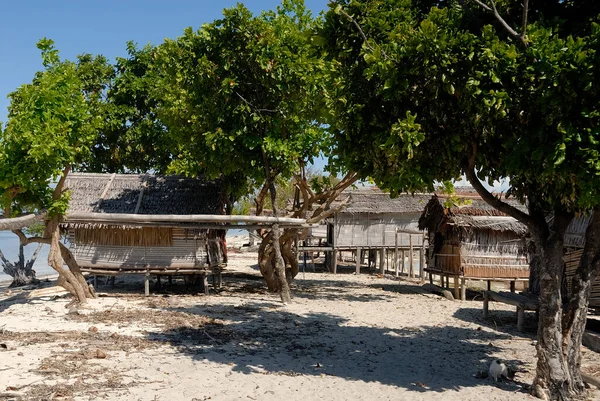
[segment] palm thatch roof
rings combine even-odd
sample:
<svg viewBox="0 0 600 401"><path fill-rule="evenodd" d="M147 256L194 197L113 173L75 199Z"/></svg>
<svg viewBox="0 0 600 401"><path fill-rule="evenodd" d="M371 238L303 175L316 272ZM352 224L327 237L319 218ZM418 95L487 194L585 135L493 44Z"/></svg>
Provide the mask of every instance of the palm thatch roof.
<svg viewBox="0 0 600 401"><path fill-rule="evenodd" d="M376 188L363 189L345 192L344 194L349 196L349 204L339 213L349 213L353 214L364 213L376 214L393 213L421 213L431 196L430 194L401 194L395 198L391 198L389 194L382 191Z"/></svg>
<svg viewBox="0 0 600 401"><path fill-rule="evenodd" d="M527 233L527 227L512 217L508 216L494 208L480 198L462 200L460 205L452 202L447 198L434 195L426 205L419 220L419 229L423 230L426 229L433 233L444 229L448 227L486 230L503 232L510 231L522 236ZM527 210L524 205L513 199L504 199L503 201L523 211Z"/></svg>
<svg viewBox="0 0 600 401"><path fill-rule="evenodd" d="M71 191L71 195L68 212L122 213L129 214L169 215L222 214L223 208L221 193L221 185L217 182L211 182L201 178L189 178L177 176L165 176L145 174L110 174L88 173L70 173L66 181L66 188Z"/></svg>

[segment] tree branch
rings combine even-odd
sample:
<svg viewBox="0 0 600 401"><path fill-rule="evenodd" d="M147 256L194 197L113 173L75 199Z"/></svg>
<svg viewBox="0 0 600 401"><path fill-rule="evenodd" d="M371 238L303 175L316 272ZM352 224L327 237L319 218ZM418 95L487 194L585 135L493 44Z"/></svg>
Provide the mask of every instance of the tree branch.
<svg viewBox="0 0 600 401"><path fill-rule="evenodd" d="M525 38L525 34L519 35L502 17L499 13L493 0L490 0L491 6L487 5L483 1L479 0L471 0L487 11L493 14L496 19L513 38L521 42L526 48L527 42ZM524 20L523 26L526 27L527 14L528 8L528 1L526 0L524 14L523 18Z"/></svg>
<svg viewBox="0 0 600 401"><path fill-rule="evenodd" d="M361 27L356 20L342 9L339 9L339 13L349 20L356 28L362 37L365 44L367 48L373 52L376 50L369 44L368 39ZM389 58L383 49L380 48L382 54L387 61Z"/></svg>
<svg viewBox="0 0 600 401"><path fill-rule="evenodd" d="M531 216L515 207L504 202L497 198L486 189L476 175L475 170L473 166L469 166L468 168L465 168L465 174L468 180L476 191L484 201L496 209L516 219L524 224L532 230L536 230L536 225L535 221Z"/></svg>
<svg viewBox="0 0 600 401"><path fill-rule="evenodd" d="M520 38L522 42L525 43L526 37L526 33L528 20L528 16L529 0L524 0L523 7L522 25Z"/></svg>

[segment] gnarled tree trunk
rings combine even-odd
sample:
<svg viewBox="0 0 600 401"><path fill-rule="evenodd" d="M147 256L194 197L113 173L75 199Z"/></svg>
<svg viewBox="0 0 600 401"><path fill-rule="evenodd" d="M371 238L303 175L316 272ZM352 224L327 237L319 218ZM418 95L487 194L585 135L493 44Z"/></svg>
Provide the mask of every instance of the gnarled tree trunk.
<svg viewBox="0 0 600 401"><path fill-rule="evenodd" d="M534 395L547 400L572 400L583 396L586 391L581 373L581 345L585 326L591 286L598 275L599 268L600 234L600 210L596 208L586 233L586 241L582 257L572 282L573 290L564 304L561 295L561 279L563 268L563 239L565 226L561 231L560 222L556 234L557 240L552 238L545 244L542 238L537 241L542 244L542 256L544 264L544 273L540 281L540 314L537 351L538 359L536 374L532 388Z"/></svg>
<svg viewBox="0 0 600 401"><path fill-rule="evenodd" d="M279 234L274 230L262 232L263 239L258 249L258 262L260 270L270 291L279 292L290 284L299 272L299 264L294 249L295 239L304 240L308 234L308 229L286 228ZM306 218L308 223L315 224L327 218L346 205L347 200L340 202L335 208L331 208L331 204L340 196L343 191L359 179L354 172L350 172L341 181L332 188L316 195L311 189L304 175L296 177L296 185L301 196L302 201L291 210L287 217ZM284 275L277 274L276 261L279 259L275 245L275 237L278 234L279 238L278 244L284 267ZM266 192L263 187L256 201L258 211L263 211L263 203ZM273 212L276 213L276 207Z"/></svg>
<svg viewBox="0 0 600 401"><path fill-rule="evenodd" d="M39 282L36 277L36 273L32 268L36 260L42 245L39 243L31 258L27 261L25 261L24 252L24 246L21 242L19 245L19 258L17 262L13 263L7 260L0 249L0 261L3 266L3 272L13 278L13 280L9 287L17 287Z"/></svg>

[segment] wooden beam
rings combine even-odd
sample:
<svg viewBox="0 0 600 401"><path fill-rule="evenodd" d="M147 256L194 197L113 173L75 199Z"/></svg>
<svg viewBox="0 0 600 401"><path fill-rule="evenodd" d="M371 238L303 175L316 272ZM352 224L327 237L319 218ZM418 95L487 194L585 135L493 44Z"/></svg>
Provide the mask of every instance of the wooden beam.
<svg viewBox="0 0 600 401"><path fill-rule="evenodd" d="M67 222L92 223L99 222L106 223L110 222L119 223L187 223L252 223L290 225L303 225L307 222L303 219L281 217L259 216L223 215L158 215L136 214L108 213L86 213L76 212L67 214L64 220Z"/></svg>
<svg viewBox="0 0 600 401"><path fill-rule="evenodd" d="M18 230L26 227L36 222L44 220L45 214L29 214L27 215L21 216L13 218L6 218L0 219L0 231L7 230L9 231L14 230Z"/></svg>
<svg viewBox="0 0 600 401"><path fill-rule="evenodd" d="M100 209L100 206L108 193L109 190L116 176L116 173L113 173L110 178L105 187L98 201L98 203L90 210L97 211Z"/></svg>

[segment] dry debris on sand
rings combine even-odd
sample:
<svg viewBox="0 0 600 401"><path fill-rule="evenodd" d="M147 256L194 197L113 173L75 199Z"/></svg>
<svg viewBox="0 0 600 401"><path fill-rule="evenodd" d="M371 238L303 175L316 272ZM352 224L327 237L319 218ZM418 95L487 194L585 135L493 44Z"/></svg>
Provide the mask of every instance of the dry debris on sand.
<svg viewBox="0 0 600 401"><path fill-rule="evenodd" d="M369 274L352 275L353 267L341 268L338 276L323 272L300 274L294 285L294 304L282 306L277 296L266 292L259 274L253 266L256 257L254 253L232 254L222 290L209 296L185 294L181 281L148 298L141 296L142 281L118 283L115 288L100 287L101 297L80 309L66 308L70 300L59 291L46 288L29 292L0 292L0 399L69 400L294 400L318 399L341 400L534 400L527 392L535 370L535 323L533 315L528 316L529 333L516 332L516 317L512 308L498 304L491 304L493 318L489 321L482 320L481 301L451 301L423 292L417 283ZM496 383L480 374L498 357L517 370L515 380ZM584 368L588 373L597 374L600 356L592 351L584 351ZM600 399L600 392L590 392L590 399Z"/></svg>

